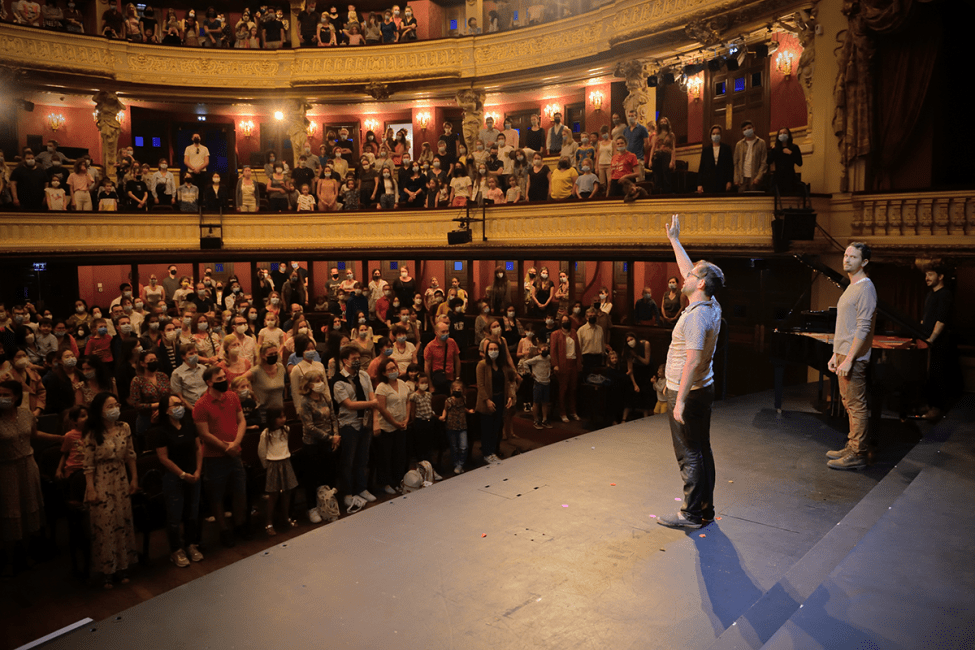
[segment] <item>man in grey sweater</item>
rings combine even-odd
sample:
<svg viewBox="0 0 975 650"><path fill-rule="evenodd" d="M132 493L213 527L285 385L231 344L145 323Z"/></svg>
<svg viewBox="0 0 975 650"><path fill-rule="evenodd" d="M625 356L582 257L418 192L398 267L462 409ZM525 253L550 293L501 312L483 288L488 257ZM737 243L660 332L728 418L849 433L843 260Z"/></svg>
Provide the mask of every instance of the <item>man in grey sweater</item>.
<svg viewBox="0 0 975 650"><path fill-rule="evenodd" d="M842 402L849 416L850 428L847 444L843 449L827 452L828 466L834 469L847 470L865 467L868 462L869 445L868 434L868 410L866 400L866 369L869 362L876 318L877 298L875 287L864 271L871 258L870 248L864 243L854 242L844 252L843 269L849 275L850 283L837 303L837 317L832 356L827 367L837 375Z"/></svg>

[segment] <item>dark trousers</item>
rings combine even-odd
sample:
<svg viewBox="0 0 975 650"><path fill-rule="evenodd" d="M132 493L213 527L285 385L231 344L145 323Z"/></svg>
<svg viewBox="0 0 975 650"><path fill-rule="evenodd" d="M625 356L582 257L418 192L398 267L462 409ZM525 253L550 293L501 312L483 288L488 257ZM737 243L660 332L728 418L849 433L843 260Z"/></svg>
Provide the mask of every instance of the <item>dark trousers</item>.
<svg viewBox="0 0 975 650"><path fill-rule="evenodd" d="M502 395L495 395L491 398L496 406L494 413L481 413L481 450L484 457L497 454L500 437L503 426L503 417L506 401Z"/></svg>
<svg viewBox="0 0 975 650"><path fill-rule="evenodd" d="M715 467L710 442L710 428L711 408L714 397L714 385L690 391L686 399L682 424L674 420L674 409L678 391L668 391L669 405L669 418L675 453L684 485L684 501L681 510L690 521L699 522L703 519L713 519L715 514L713 500L715 481Z"/></svg>
<svg viewBox="0 0 975 650"><path fill-rule="evenodd" d="M432 461L433 451L441 447L437 440L436 431L434 420L423 420L415 419L411 425L412 431L412 450L408 450L413 456L417 462L424 460Z"/></svg>
<svg viewBox="0 0 975 650"><path fill-rule="evenodd" d="M654 155L652 162L652 168L654 185L653 190L653 194L673 193L672 178L673 171L670 169L671 155L668 153L659 153Z"/></svg>
<svg viewBox="0 0 975 650"><path fill-rule="evenodd" d="M295 456L295 469L299 472L300 481L305 490L306 506L310 509L316 507L318 486L327 485L335 488L336 472L335 464L337 453L332 451L331 441L326 440L310 444L304 444L299 455Z"/></svg>
<svg viewBox="0 0 975 650"><path fill-rule="evenodd" d="M171 552L200 543L199 504L201 489L201 482L190 483L181 479L170 471L162 476L162 486L166 504L167 518L167 535ZM182 521L184 529L185 546L180 534L180 525Z"/></svg>
<svg viewBox="0 0 975 650"><path fill-rule="evenodd" d="M397 486L404 476L408 468L408 461L406 453L407 439L407 431L397 429L391 432L382 431L377 439L377 449L376 484L380 486Z"/></svg>
<svg viewBox="0 0 975 650"><path fill-rule="evenodd" d="M352 426L343 426L340 430L341 443L339 448L340 454L340 489L343 495L356 495L367 489L367 472L372 434L371 428L356 429Z"/></svg>
<svg viewBox="0 0 975 650"><path fill-rule="evenodd" d="M242 526L245 522L247 513L246 498L246 473L240 457L224 456L220 457L204 457L203 473L204 485L211 513L215 518L221 531L226 529L223 501L228 487L231 488L233 521L235 526Z"/></svg>

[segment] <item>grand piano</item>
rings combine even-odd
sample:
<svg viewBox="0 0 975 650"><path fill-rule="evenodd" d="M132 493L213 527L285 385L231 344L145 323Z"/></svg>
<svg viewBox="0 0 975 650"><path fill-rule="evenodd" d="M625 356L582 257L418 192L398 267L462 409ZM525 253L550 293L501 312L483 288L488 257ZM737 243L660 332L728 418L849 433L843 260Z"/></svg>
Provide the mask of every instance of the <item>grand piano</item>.
<svg viewBox="0 0 975 650"><path fill-rule="evenodd" d="M901 417L906 417L919 398L927 377L927 346L921 325L882 301L878 301L878 315L868 372L868 382L872 417L879 418L883 407L887 405L897 411ZM775 388L774 407L781 413L785 369L788 364L801 364L819 370L819 401L823 401L824 380L829 380L829 397L827 405L830 415L840 415L842 408L838 394L837 378L827 367L832 351L836 317L835 307L822 311L801 311L796 318L791 312L787 319L791 326L774 330L771 339L771 358L774 370ZM844 290L849 284L849 278L814 258L801 254L796 254L797 261L820 274Z"/></svg>

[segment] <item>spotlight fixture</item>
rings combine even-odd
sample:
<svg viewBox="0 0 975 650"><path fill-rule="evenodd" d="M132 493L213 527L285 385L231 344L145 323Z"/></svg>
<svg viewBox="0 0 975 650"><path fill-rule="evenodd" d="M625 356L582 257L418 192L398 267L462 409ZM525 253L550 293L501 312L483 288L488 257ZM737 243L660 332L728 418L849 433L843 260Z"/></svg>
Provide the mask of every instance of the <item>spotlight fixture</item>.
<svg viewBox="0 0 975 650"><path fill-rule="evenodd" d="M719 72L724 62L724 61L721 57L717 57L712 59L707 62L707 68L712 72Z"/></svg>
<svg viewBox="0 0 975 650"><path fill-rule="evenodd" d="M761 59L766 58L769 54L769 47L767 43L761 43L754 46L754 55L757 59Z"/></svg>
<svg viewBox="0 0 975 650"><path fill-rule="evenodd" d="M647 78L647 86L651 88L656 88L658 85L658 79L657 75L652 75Z"/></svg>
<svg viewBox="0 0 975 650"><path fill-rule="evenodd" d="M730 56L725 59L726 66L728 71L733 72L739 70L739 63L737 57L733 56Z"/></svg>
<svg viewBox="0 0 975 650"><path fill-rule="evenodd" d="M675 77L672 71L667 71L662 74L662 85L667 85L675 83Z"/></svg>

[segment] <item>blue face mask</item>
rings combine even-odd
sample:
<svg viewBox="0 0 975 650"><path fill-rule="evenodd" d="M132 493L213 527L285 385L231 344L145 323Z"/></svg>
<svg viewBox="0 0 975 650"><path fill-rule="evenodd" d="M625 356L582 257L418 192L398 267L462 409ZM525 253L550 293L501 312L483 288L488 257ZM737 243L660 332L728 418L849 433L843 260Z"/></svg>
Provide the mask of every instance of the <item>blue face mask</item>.
<svg viewBox="0 0 975 650"><path fill-rule="evenodd" d="M173 407L170 411L170 415L174 418L178 420L182 419L185 414L185 407L181 405Z"/></svg>
<svg viewBox="0 0 975 650"><path fill-rule="evenodd" d="M721 135L719 134L711 134L711 139L714 144L719 144L721 140Z"/></svg>
<svg viewBox="0 0 975 650"><path fill-rule="evenodd" d="M399 371L394 371L387 373L387 377L389 380L393 380L397 379L399 375Z"/></svg>
<svg viewBox="0 0 975 650"><path fill-rule="evenodd" d="M384 350L383 353L385 356L389 356L391 355L393 351L392 348L388 348Z"/></svg>
<svg viewBox="0 0 975 650"><path fill-rule="evenodd" d="M303 358L307 361L313 361L316 353L314 350L306 350L303 354Z"/></svg>
<svg viewBox="0 0 975 650"><path fill-rule="evenodd" d="M106 326L102 326L97 328L97 330L98 334L103 336L108 334L108 330Z"/></svg>
<svg viewBox="0 0 975 650"><path fill-rule="evenodd" d="M446 341L448 338L449 337L449 333L447 333L440 335L439 338L442 341Z"/></svg>

